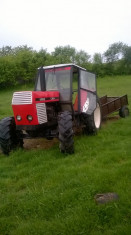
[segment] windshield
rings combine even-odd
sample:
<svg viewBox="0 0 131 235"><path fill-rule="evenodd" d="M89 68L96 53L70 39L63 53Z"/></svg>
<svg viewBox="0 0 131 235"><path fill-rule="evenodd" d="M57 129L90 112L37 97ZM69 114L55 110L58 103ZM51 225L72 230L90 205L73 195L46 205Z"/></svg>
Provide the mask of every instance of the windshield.
<svg viewBox="0 0 131 235"><path fill-rule="evenodd" d="M49 69L45 70L45 80L46 90L49 91L56 90L60 92L60 100L62 100L66 101L71 99L70 84L70 75L71 67L62 67L64 68L59 68Z"/></svg>

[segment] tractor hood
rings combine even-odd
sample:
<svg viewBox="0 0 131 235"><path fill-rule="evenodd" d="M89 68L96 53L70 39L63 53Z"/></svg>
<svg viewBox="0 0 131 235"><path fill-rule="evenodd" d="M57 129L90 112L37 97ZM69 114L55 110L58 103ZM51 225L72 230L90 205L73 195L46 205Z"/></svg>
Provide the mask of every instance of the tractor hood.
<svg viewBox="0 0 131 235"><path fill-rule="evenodd" d="M35 101L46 102L59 101L59 92L57 91L22 91L20 92L14 92L12 100L12 105L17 105L28 104L32 104L37 102Z"/></svg>
<svg viewBox="0 0 131 235"><path fill-rule="evenodd" d="M58 102L59 100L59 92L57 91L23 91L19 92L15 92L13 95L12 102L12 107L14 114L16 125L37 125L42 124L47 122L46 103L50 102Z"/></svg>

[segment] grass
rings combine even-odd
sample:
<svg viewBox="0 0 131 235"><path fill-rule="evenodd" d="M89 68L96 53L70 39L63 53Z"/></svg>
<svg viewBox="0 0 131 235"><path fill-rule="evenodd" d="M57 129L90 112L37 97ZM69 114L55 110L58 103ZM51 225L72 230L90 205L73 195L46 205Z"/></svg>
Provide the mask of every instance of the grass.
<svg viewBox="0 0 131 235"><path fill-rule="evenodd" d="M115 234L126 235L130 234L131 228L130 222L131 220L131 209L130 205L131 191L131 175L130 171L131 163L131 150L130 146L131 132L131 115L128 118L115 121L106 121L103 125L97 136L86 136L80 135L75 137L75 155L63 156L59 151L57 140L53 146L45 150L41 149L19 150L12 152L8 158L0 154L0 234L19 235L41 234L48 235L53 234L66 235L88 235ZM110 77L98 79L98 92L100 96L105 94L112 95L122 95L127 93L129 98L129 104L131 104L131 76L123 77ZM0 92L0 106L1 118L11 115L10 102L11 102L12 90ZM98 193L103 193L105 192L116 192L119 196L119 200L102 205L95 204L94 196Z"/></svg>

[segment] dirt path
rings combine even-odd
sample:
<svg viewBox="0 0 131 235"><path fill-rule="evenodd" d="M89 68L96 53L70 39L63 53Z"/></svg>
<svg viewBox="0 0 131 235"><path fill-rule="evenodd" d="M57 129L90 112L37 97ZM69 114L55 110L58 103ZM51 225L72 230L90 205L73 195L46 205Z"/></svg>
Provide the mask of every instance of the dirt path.
<svg viewBox="0 0 131 235"><path fill-rule="evenodd" d="M40 138L40 139L38 138L36 139L25 139L24 142L24 148L28 150L31 149L48 149L53 146L53 145L58 144L58 139L54 138L53 140L47 140L43 138L44 139Z"/></svg>
<svg viewBox="0 0 131 235"><path fill-rule="evenodd" d="M114 115L116 116L109 116L105 118L102 122L102 125L103 127L107 125L108 121L113 122L114 122L120 119L120 116L118 115Z"/></svg>

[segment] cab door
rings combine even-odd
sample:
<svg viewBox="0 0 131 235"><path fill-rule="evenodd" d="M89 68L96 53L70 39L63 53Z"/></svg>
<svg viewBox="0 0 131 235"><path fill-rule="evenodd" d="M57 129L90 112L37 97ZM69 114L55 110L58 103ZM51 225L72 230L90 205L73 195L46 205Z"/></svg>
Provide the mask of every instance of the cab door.
<svg viewBox="0 0 131 235"><path fill-rule="evenodd" d="M96 102L97 98L96 91L96 75L92 73L88 72L84 70L80 70L79 79L80 77L80 91L79 89L80 95L80 112L85 113L89 115L91 115L94 111L96 108Z"/></svg>

